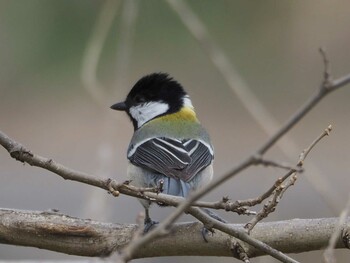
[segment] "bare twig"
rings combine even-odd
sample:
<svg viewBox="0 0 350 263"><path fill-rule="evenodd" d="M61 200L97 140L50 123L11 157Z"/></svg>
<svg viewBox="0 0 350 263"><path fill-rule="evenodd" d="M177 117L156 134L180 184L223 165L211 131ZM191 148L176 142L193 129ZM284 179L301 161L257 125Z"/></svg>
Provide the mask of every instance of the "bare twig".
<svg viewBox="0 0 350 263"><path fill-rule="evenodd" d="M268 216L270 213L274 212L279 202L283 195L289 187L293 185L297 179L297 170L303 166L305 159L310 152L317 143L324 137L329 135L332 129L332 125L329 125L307 148L303 150L301 154L299 155L299 159L296 166L299 167L296 169L294 168L290 169L288 173L288 177L284 177L285 179L290 178L284 185L279 179L276 183L271 189L274 191L270 192L272 196L259 212L245 225L245 229L250 233L257 223Z"/></svg>
<svg viewBox="0 0 350 263"><path fill-rule="evenodd" d="M256 157L256 165L260 165L274 167L283 169L288 170L294 170L299 173L303 171L304 170L300 167L294 167L291 165L287 165L289 164L282 163L272 160L268 160L259 156L260 157Z"/></svg>
<svg viewBox="0 0 350 263"><path fill-rule="evenodd" d="M320 53L322 57L324 66L324 84L322 85L326 86L331 83L331 79L330 64L327 54L325 49L321 47L319 50Z"/></svg>
<svg viewBox="0 0 350 263"><path fill-rule="evenodd" d="M297 173L293 173L289 178L289 179L286 183L282 185L282 189L278 197L278 201L282 198L284 194L287 190L289 187L294 185L297 179L298 178Z"/></svg>
<svg viewBox="0 0 350 263"><path fill-rule="evenodd" d="M350 83L350 74L343 76L337 79L332 81L332 91L333 91L346 85Z"/></svg>
<svg viewBox="0 0 350 263"><path fill-rule="evenodd" d="M249 234L258 222L267 217L270 213L274 212L279 201L279 198L278 198L280 194L283 189L283 185L279 185L274 191L272 196L258 213L244 226L248 233Z"/></svg>
<svg viewBox="0 0 350 263"><path fill-rule="evenodd" d="M280 186L286 179L290 177L290 175L294 173L291 169L290 171L283 176L284 177L279 178L275 181L274 185L270 187L267 191L260 196L256 198L254 198L243 200L239 200L235 201L236 207L245 206L251 207L261 203L267 198L272 195L276 188Z"/></svg>
<svg viewBox="0 0 350 263"><path fill-rule="evenodd" d="M330 125L309 145L309 147L303 150L299 157L299 162L298 160L297 166L299 167L303 166L304 161L307 156L313 148L320 140L326 136L330 136L329 135L332 130L332 126Z"/></svg>
<svg viewBox="0 0 350 263"><path fill-rule="evenodd" d="M248 205L243 205L238 201L231 202L228 197L223 197L222 200L215 202L196 201L196 202L192 205L198 207L209 208L219 210L221 209L227 211L234 212L240 215L254 215L257 213L254 211L249 210L246 206Z"/></svg>

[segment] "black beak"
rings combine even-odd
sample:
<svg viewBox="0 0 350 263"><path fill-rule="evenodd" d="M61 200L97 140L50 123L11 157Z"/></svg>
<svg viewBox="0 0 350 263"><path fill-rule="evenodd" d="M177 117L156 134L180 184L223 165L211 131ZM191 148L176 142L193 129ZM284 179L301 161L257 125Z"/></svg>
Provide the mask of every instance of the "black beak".
<svg viewBox="0 0 350 263"><path fill-rule="evenodd" d="M125 102L120 102L115 104L114 104L109 108L120 111L125 111L127 110L127 106Z"/></svg>

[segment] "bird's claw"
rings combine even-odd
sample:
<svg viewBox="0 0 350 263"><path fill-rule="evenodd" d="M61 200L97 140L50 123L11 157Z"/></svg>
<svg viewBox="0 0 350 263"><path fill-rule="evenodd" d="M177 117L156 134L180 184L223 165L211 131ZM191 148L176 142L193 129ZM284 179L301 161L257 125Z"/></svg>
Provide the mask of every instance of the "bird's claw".
<svg viewBox="0 0 350 263"><path fill-rule="evenodd" d="M157 221L153 221L152 219L148 218L146 220L145 218L144 225L144 229L143 233L145 234L151 230L154 226L155 225L159 224L159 222Z"/></svg>
<svg viewBox="0 0 350 263"><path fill-rule="evenodd" d="M209 229L203 226L201 230L201 233L203 238L206 243L208 243L208 241L207 237L209 234L213 235L214 233L214 229Z"/></svg>

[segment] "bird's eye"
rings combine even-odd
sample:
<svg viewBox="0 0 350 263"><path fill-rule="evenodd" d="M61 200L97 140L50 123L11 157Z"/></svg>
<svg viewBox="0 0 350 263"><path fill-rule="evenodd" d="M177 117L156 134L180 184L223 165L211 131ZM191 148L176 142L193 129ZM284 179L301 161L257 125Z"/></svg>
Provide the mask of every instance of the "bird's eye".
<svg viewBox="0 0 350 263"><path fill-rule="evenodd" d="M140 95L136 95L134 98L134 101L137 103L141 103L145 102L145 98L144 97Z"/></svg>

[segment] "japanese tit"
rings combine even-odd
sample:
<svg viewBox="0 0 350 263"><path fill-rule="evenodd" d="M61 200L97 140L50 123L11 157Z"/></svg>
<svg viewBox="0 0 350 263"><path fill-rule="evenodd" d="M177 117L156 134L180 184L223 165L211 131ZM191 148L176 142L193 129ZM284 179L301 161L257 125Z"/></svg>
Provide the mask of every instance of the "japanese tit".
<svg viewBox="0 0 350 263"><path fill-rule="evenodd" d="M190 98L181 85L167 74L163 73L154 73L143 77L134 85L124 101L111 106L113 110L125 111L133 123L134 131L127 152L129 164L127 173L132 185L139 187L153 187L158 185L160 180L163 180L163 193L176 196L186 197L192 191L206 184L212 179L213 173L212 165L214 156L213 148L208 134L199 122ZM145 209L145 231L149 230L156 222L152 221L149 215L149 209L151 202L147 200L140 200Z"/></svg>

